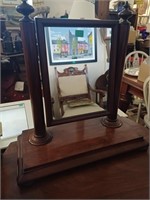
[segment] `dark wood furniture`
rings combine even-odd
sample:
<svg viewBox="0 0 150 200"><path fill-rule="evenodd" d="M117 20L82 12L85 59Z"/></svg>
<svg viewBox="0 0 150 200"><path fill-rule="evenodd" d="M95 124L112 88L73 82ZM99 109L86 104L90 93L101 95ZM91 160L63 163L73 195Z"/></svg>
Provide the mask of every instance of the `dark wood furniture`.
<svg viewBox="0 0 150 200"><path fill-rule="evenodd" d="M120 98L119 107L122 111L126 112L130 103L132 102L132 95L134 95L142 99L143 99L143 82L140 81L136 78L138 77L135 77L127 75L123 75L122 80L121 88L120 93Z"/></svg>
<svg viewBox="0 0 150 200"><path fill-rule="evenodd" d="M115 129L113 128L107 128L100 123L101 118L93 118L95 119L84 120L78 122L74 122L53 127L48 129L52 134L53 136L52 142L45 145L39 146L34 146L29 143L28 139L34 130L29 130L23 131L22 135L19 136L18 141L18 175L17 179L19 184L23 184L42 177L81 165L113 156L119 154L135 150L147 149L148 145L144 138L144 133L148 135L148 130L141 126L137 126L137 124L130 120L126 118L119 118L124 123L121 127Z"/></svg>
<svg viewBox="0 0 150 200"><path fill-rule="evenodd" d="M127 20L131 14L127 4L125 10L119 15L123 19L121 24L118 20L91 20L43 19L37 18L35 23L30 19L29 14L33 12L33 7L26 3L26 0L23 0L23 3L17 7L17 10L24 15L24 16L20 23L26 67L27 71L33 115L34 129L30 130L25 130L18 138L17 178L17 182L21 185L39 178L81 165L106 158L126 152L136 150L146 149L149 145L141 134L146 131L143 127L137 127L137 125L123 118L119 118L117 114L119 99L119 93L123 69L124 60L126 53L128 39L128 35L130 26ZM107 27L112 29L111 48L109 74L107 110L96 113L90 113L85 115L58 120L53 120L53 113L49 81L45 37L45 28L50 26L60 27L95 27L93 28ZM42 77L43 91L43 95L42 97L41 84L41 79ZM46 118L44 115L44 107L46 112ZM43 103L43 96L45 101L45 106ZM35 24L36 26L36 34L35 31ZM38 57L40 60L40 66L39 63Z"/></svg>
<svg viewBox="0 0 150 200"><path fill-rule="evenodd" d="M2 156L1 177L2 188L1 191L1 199L90 199L149 199L149 156L147 151L139 152L132 152L124 154L108 159L106 159L82 166L58 173L54 175L48 176L39 180L31 182L31 184L20 187L18 186L16 181L17 171L18 144L15 142L10 145ZM143 135L148 141L148 130L145 128L125 118L126 126L129 126L128 133L125 129L123 134L118 130L120 129L113 130L118 132L118 136L133 135L137 132ZM91 128L95 129L94 122L98 123L99 119L95 120L90 120L90 122L76 122L72 127L70 134L72 134L74 127L82 132L76 135L76 140L80 141L81 136L83 140L85 135L81 129L83 128L83 124L85 124L84 128L85 132L87 128L91 126ZM48 152L43 149L44 147L48 149L46 145L39 147L34 147L39 149L39 151L42 151L44 155L41 157L35 154L31 154L30 160L48 158ZM106 128L106 135L101 138L105 143L109 142L109 138L116 139L113 137L113 133L110 128ZM58 153L54 150L54 151L50 154L54 156ZM58 138L60 133L56 132ZM85 126L89 123L89 126ZM72 150L74 149L72 145ZM29 145L28 143L27 149ZM43 169L44 171L47 169Z"/></svg>

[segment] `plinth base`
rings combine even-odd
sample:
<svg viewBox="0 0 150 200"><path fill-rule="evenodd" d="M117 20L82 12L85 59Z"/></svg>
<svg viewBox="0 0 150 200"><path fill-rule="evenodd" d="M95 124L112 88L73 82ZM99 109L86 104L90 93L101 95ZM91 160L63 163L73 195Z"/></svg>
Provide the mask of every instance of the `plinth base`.
<svg viewBox="0 0 150 200"><path fill-rule="evenodd" d="M110 128L117 128L121 126L122 126L122 121L120 119L116 119L116 121L111 121L107 118L109 117L103 117L101 121L102 125L103 125Z"/></svg>
<svg viewBox="0 0 150 200"><path fill-rule="evenodd" d="M104 126L100 123L100 118L93 119L87 120L51 127L50 130L53 136L53 138L51 142L45 145L39 146L34 146L29 143L29 136L33 133L33 129L24 131L18 138L18 175L17 179L19 184L23 184L48 175L52 174L75 167L99 160L135 150L140 150L147 149L149 143L144 139L144 135L148 134L148 130L145 128L126 118L121 118L123 125L118 128L108 128Z"/></svg>

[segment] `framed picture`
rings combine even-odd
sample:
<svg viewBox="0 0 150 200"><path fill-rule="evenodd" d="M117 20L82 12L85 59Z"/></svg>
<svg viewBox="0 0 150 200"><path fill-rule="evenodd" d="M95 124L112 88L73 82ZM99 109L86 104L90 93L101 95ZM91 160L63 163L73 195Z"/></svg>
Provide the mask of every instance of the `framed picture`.
<svg viewBox="0 0 150 200"><path fill-rule="evenodd" d="M4 4L17 5L21 3L21 0L2 0L3 5Z"/></svg>
<svg viewBox="0 0 150 200"><path fill-rule="evenodd" d="M96 34L95 29L96 28L87 27L46 27L44 28L45 34L45 38L47 49L47 58L50 65L54 65L71 64L81 63L96 62L97 60Z"/></svg>
<svg viewBox="0 0 150 200"><path fill-rule="evenodd" d="M7 29L9 28L14 29L18 28L16 29L20 29L19 26L19 21L22 17L22 15L16 11L15 5L10 5L10 3L8 7L8 5L4 5L1 7L0 8L0 15L4 16L5 24L5 25Z"/></svg>

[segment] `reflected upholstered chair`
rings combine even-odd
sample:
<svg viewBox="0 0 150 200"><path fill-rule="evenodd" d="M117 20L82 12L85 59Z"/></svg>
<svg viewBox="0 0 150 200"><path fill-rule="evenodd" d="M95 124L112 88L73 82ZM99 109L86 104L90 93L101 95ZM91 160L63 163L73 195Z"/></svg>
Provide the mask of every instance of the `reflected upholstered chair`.
<svg viewBox="0 0 150 200"><path fill-rule="evenodd" d="M56 73L57 80L58 98L60 107L61 117L66 117L84 114L101 111L104 109L101 107L104 95L104 92L101 90L97 90L92 88L89 84L87 72L87 68L85 65L84 69L80 70L76 67L73 67L65 68L63 72L58 71L56 67L55 69L55 73ZM99 105L95 103L93 99L91 98L91 94L92 92L97 93L99 96L100 102L99 100Z"/></svg>

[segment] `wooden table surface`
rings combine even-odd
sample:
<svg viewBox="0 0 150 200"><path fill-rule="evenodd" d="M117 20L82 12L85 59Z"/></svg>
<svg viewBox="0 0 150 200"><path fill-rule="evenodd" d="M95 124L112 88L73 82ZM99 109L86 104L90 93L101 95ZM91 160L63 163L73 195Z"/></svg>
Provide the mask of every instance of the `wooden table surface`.
<svg viewBox="0 0 150 200"><path fill-rule="evenodd" d="M122 82L129 85L130 86L131 86L136 90L137 89L139 93L139 97L143 97L143 82L139 81L137 78L137 77L132 76L124 75L122 79ZM134 90L133 93L134 95Z"/></svg>
<svg viewBox="0 0 150 200"><path fill-rule="evenodd" d="M117 156L113 158L105 160L99 161L63 172L43 178L32 183L34 184L19 187L16 182L17 170L17 143L15 142L10 144L10 145L2 157L2 182L2 199L56 199L54 198L61 199L91 199L89 198L96 199L94 198L103 199L149 199L149 156L147 151L138 152L134 152L123 155Z"/></svg>
<svg viewBox="0 0 150 200"><path fill-rule="evenodd" d="M122 80L120 92L120 98L119 107L122 111L126 112L128 108L128 107L132 100L132 95L134 95L142 99L143 99L143 82L142 82L137 79L137 77L127 75L123 75Z"/></svg>

